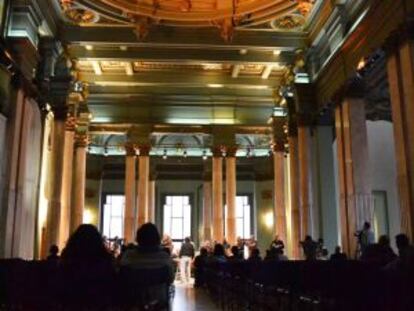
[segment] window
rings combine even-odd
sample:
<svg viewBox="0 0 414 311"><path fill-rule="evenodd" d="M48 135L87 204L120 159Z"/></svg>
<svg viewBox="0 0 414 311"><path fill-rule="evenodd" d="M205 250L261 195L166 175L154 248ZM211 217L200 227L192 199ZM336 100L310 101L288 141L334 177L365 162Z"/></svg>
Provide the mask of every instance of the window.
<svg viewBox="0 0 414 311"><path fill-rule="evenodd" d="M124 232L124 219L125 195L114 195L110 194L105 196L105 202L103 208L103 235L110 239L117 237L122 239Z"/></svg>
<svg viewBox="0 0 414 311"><path fill-rule="evenodd" d="M164 234L168 234L178 247L181 243L185 237L191 236L191 213L190 196L165 196L164 215Z"/></svg>
<svg viewBox="0 0 414 311"><path fill-rule="evenodd" d="M241 237L246 239L250 237L251 233L251 206L249 200L249 196L237 196L236 199L236 233L237 237Z"/></svg>

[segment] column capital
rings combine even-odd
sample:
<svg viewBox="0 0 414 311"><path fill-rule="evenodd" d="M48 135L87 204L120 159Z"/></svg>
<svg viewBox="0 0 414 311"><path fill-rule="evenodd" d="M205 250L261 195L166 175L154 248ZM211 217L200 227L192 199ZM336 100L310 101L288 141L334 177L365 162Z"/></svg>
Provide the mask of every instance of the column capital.
<svg viewBox="0 0 414 311"><path fill-rule="evenodd" d="M151 149L152 148L150 144L141 144L136 146L138 156L149 156Z"/></svg>
<svg viewBox="0 0 414 311"><path fill-rule="evenodd" d="M225 146L224 148L226 153L226 157L235 157L238 149L238 146L236 145L228 145L230 146Z"/></svg>
<svg viewBox="0 0 414 311"><path fill-rule="evenodd" d="M65 126L66 124L66 131L74 132L76 129L76 118L74 116L68 115L66 119Z"/></svg>
<svg viewBox="0 0 414 311"><path fill-rule="evenodd" d="M397 51L400 45L401 45L405 42L409 41L413 42L414 40L414 18L409 19L400 25L397 29L392 32L386 40L384 46L383 44L383 49L385 50L387 54L391 54Z"/></svg>
<svg viewBox="0 0 414 311"><path fill-rule="evenodd" d="M340 89L335 93L334 97L334 101L337 105L341 105L344 100L347 99L361 99L365 98L366 94L366 86L364 81L360 77L354 76L346 81Z"/></svg>
<svg viewBox="0 0 414 311"><path fill-rule="evenodd" d="M226 151L224 146L220 145L216 146L213 146L211 149L213 156L214 157L223 157L223 155Z"/></svg>
<svg viewBox="0 0 414 311"><path fill-rule="evenodd" d="M85 133L76 133L75 136L75 147L78 148L84 148L88 146L89 142L89 138L87 134Z"/></svg>
<svg viewBox="0 0 414 311"><path fill-rule="evenodd" d="M125 145L126 156L136 156L136 150L134 144L130 142L127 142Z"/></svg>

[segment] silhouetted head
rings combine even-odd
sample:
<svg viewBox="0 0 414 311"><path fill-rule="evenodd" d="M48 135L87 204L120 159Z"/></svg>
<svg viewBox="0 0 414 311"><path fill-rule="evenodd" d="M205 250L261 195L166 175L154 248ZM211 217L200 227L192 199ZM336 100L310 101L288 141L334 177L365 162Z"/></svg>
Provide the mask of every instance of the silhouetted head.
<svg viewBox="0 0 414 311"><path fill-rule="evenodd" d="M208 254L208 252L206 248L205 247L201 247L203 248L200 248L200 255L203 256L207 256Z"/></svg>
<svg viewBox="0 0 414 311"><path fill-rule="evenodd" d="M259 257L260 255L260 250L257 248L253 248L251 252L251 257Z"/></svg>
<svg viewBox="0 0 414 311"><path fill-rule="evenodd" d="M216 245L215 243L213 254L215 256L224 256L225 254L224 248L222 244L217 243Z"/></svg>
<svg viewBox="0 0 414 311"><path fill-rule="evenodd" d="M371 224L369 222L365 222L363 227L365 231L366 230L369 230L371 228Z"/></svg>
<svg viewBox="0 0 414 311"><path fill-rule="evenodd" d="M390 240L388 236L387 235L383 235L379 237L378 244L381 246L390 246Z"/></svg>
<svg viewBox="0 0 414 311"><path fill-rule="evenodd" d="M308 234L305 238L305 241L309 242L312 241L312 237L309 235Z"/></svg>
<svg viewBox="0 0 414 311"><path fill-rule="evenodd" d="M59 247L56 245L52 245L49 250L49 253L52 255L57 255L59 252Z"/></svg>
<svg viewBox="0 0 414 311"><path fill-rule="evenodd" d="M90 224L81 224L70 237L67 243L65 248L62 252L62 260L83 259L96 259L109 256L104 244L102 237L96 227Z"/></svg>
<svg viewBox="0 0 414 311"><path fill-rule="evenodd" d="M185 243L190 243L190 238L188 237L185 238Z"/></svg>
<svg viewBox="0 0 414 311"><path fill-rule="evenodd" d="M340 246L336 246L335 249L335 253L339 254L340 252L341 254L341 247Z"/></svg>
<svg viewBox="0 0 414 311"><path fill-rule="evenodd" d="M160 245L161 244L161 240L160 235L157 228L154 224L150 223L146 223L141 226L137 231L136 236L136 241L140 247L155 247Z"/></svg>
<svg viewBox="0 0 414 311"><path fill-rule="evenodd" d="M407 248L409 245L410 244L408 236L404 234L398 234L396 237L396 244L398 249L401 250Z"/></svg>
<svg viewBox="0 0 414 311"><path fill-rule="evenodd" d="M231 252L233 256L238 256L239 254L239 250L237 246L232 246L231 248Z"/></svg>

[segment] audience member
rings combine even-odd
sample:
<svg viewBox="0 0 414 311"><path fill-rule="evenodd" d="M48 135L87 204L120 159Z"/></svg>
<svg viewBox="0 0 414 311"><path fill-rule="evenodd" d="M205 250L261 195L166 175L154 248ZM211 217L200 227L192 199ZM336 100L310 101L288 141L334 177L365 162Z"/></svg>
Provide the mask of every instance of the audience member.
<svg viewBox="0 0 414 311"><path fill-rule="evenodd" d="M217 243L216 245L215 243L213 254L213 259L218 262L226 262L227 260L225 256L225 253L224 248L222 244Z"/></svg>
<svg viewBox="0 0 414 311"><path fill-rule="evenodd" d="M230 252L231 252L231 256L228 257L229 260L234 261L239 260L243 260L243 258L239 251L239 249L235 244L233 247L232 245Z"/></svg>
<svg viewBox="0 0 414 311"><path fill-rule="evenodd" d="M191 263L194 257L195 253L194 247L189 237L186 237L183 244L182 245L179 253L180 263L180 274L181 280L184 284L188 284L190 282L191 274Z"/></svg>
<svg viewBox="0 0 414 311"><path fill-rule="evenodd" d="M301 245L303 249L304 256L306 260L316 260L317 258L317 249L318 245L317 242L313 241L312 237L308 235L308 236L305 237L305 240L300 242Z"/></svg>
<svg viewBox="0 0 414 311"><path fill-rule="evenodd" d="M336 246L335 248L335 252L330 256L330 260L335 261L342 261L347 260L347 257L345 253L343 253L340 246Z"/></svg>
<svg viewBox="0 0 414 311"><path fill-rule="evenodd" d="M239 237L241 236L237 237L237 241L236 245L238 249L239 256L240 258L244 258L244 253L245 243L241 237Z"/></svg>
<svg viewBox="0 0 414 311"><path fill-rule="evenodd" d="M164 267L168 268L170 284L174 279L173 263L171 257L166 252L162 250L159 232L155 225L151 223L146 223L137 230L136 239L138 246L131 249L127 249L121 259L120 265L132 268L143 269L156 269Z"/></svg>
<svg viewBox="0 0 414 311"><path fill-rule="evenodd" d="M168 234L164 234L162 240L161 244L165 251L172 256L173 256L174 252L174 247L173 242L171 238Z"/></svg>
<svg viewBox="0 0 414 311"><path fill-rule="evenodd" d="M261 262L262 260L261 256L260 255L260 250L257 248L255 248L251 250L250 255L248 259L248 262Z"/></svg>
<svg viewBox="0 0 414 311"><path fill-rule="evenodd" d="M278 235L275 235L274 240L271 242L270 249L275 249L277 253L278 252L281 250L283 251L285 247L284 242L281 240L280 239Z"/></svg>
<svg viewBox="0 0 414 311"><path fill-rule="evenodd" d="M58 254L59 254L59 247L56 245L52 245L49 250L49 255L47 256L47 260L50 261L57 262L59 259L60 258Z"/></svg>
<svg viewBox="0 0 414 311"><path fill-rule="evenodd" d="M202 287L205 283L205 270L208 259L208 253L206 248L202 247L200 250L200 254L194 258L194 276L195 278L194 287Z"/></svg>

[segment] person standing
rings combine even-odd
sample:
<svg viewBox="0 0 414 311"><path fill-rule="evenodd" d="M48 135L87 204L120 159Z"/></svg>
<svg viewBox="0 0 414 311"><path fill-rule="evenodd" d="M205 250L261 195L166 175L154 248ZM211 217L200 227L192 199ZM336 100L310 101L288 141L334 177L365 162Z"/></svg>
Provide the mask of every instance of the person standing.
<svg viewBox="0 0 414 311"><path fill-rule="evenodd" d="M179 253L180 263L180 273L181 279L184 284L188 284L190 282L191 272L191 264L193 257L194 259L195 252L194 247L189 237L186 237L183 244L182 245Z"/></svg>
<svg viewBox="0 0 414 311"><path fill-rule="evenodd" d="M371 229L371 225L369 222L365 222L361 231L357 232L357 237L359 242L361 255L363 256L365 252L369 246L375 243L375 235L373 231Z"/></svg>

